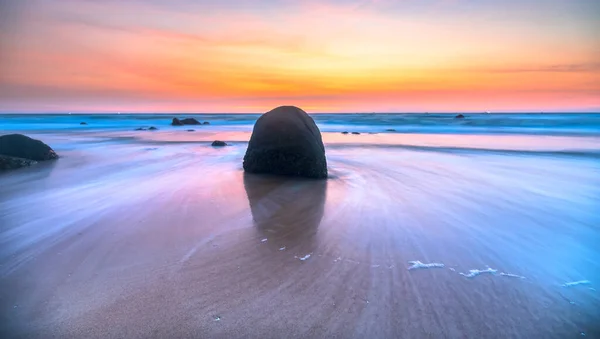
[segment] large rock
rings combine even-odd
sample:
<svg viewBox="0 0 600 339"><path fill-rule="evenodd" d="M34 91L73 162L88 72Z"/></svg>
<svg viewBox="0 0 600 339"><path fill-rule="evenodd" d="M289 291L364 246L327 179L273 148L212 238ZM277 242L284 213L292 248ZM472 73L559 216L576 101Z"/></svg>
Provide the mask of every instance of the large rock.
<svg viewBox="0 0 600 339"><path fill-rule="evenodd" d="M192 125L201 125L201 123L197 120L194 118L187 118L183 119L173 118L172 123L171 125L175 126Z"/></svg>
<svg viewBox="0 0 600 339"><path fill-rule="evenodd" d="M0 136L0 155L27 159L39 161L55 159L59 156L47 145L41 141L19 134L12 134Z"/></svg>
<svg viewBox="0 0 600 339"><path fill-rule="evenodd" d="M305 112L299 108L292 106L281 106L264 114L257 120L244 157L243 166L245 171L251 173L263 173L314 178L327 178L327 166L324 147L319 129L312 118Z"/></svg>

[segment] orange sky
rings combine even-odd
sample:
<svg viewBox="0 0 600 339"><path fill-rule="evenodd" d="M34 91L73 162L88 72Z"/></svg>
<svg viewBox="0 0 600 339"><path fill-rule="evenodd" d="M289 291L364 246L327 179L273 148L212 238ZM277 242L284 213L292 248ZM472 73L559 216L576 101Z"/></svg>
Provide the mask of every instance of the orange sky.
<svg viewBox="0 0 600 339"><path fill-rule="evenodd" d="M292 1L281 0L249 1L174 0L170 1L17 0L1 2L0 39L0 112L263 112L278 105L293 104L312 112L536 111L600 111L600 40L599 3L593 0L499 1L450 0Z"/></svg>

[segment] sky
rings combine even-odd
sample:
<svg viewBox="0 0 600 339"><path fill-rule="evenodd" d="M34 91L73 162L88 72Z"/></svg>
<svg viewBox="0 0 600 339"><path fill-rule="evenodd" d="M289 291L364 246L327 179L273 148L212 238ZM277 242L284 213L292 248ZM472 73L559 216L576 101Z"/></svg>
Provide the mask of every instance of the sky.
<svg viewBox="0 0 600 339"><path fill-rule="evenodd" d="M317 1L268 0L262 1L240 0L223 1L201 0L0 0L0 112L264 112L281 105L296 105L309 112L434 112L600 111L600 0L336 0Z"/></svg>

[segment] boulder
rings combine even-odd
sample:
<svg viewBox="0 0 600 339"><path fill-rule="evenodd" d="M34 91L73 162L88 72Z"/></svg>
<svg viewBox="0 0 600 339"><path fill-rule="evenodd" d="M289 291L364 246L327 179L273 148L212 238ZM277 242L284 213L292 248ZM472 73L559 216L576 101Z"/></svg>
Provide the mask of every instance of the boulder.
<svg viewBox="0 0 600 339"><path fill-rule="evenodd" d="M227 146L227 143L224 142L219 140L215 140L214 142L213 140L212 146L218 147Z"/></svg>
<svg viewBox="0 0 600 339"><path fill-rule="evenodd" d="M201 123L197 120L194 118L187 118L183 119L173 118L172 123L171 125L175 126L192 125L201 125Z"/></svg>
<svg viewBox="0 0 600 339"><path fill-rule="evenodd" d="M460 114L459 113L456 117L455 115L455 119L463 119L466 117L464 115Z"/></svg>
<svg viewBox="0 0 600 339"><path fill-rule="evenodd" d="M293 106L281 106L262 115L255 124L253 130L243 162L243 167L246 172L306 177L311 178L327 178L327 166L324 147L320 131L312 118L301 109Z"/></svg>
<svg viewBox="0 0 600 339"><path fill-rule="evenodd" d="M2 155L39 161L49 160L58 158L58 156L53 149L41 141L19 134L10 134L6 135L0 136L0 155Z"/></svg>

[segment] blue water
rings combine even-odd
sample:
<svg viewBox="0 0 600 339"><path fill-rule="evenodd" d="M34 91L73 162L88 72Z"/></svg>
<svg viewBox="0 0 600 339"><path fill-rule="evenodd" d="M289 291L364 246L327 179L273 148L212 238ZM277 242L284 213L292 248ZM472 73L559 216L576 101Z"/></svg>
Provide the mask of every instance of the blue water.
<svg viewBox="0 0 600 339"><path fill-rule="evenodd" d="M518 134L541 135L578 135L595 136L600 135L600 113L574 113L552 114L533 113L517 114L465 114L466 119L454 119L455 114L391 114L374 113L370 114L312 114L322 132L337 132L348 131L367 132L447 134ZM62 130L77 127L83 129L97 129L128 130L140 127L156 126L162 129L179 127L171 127L170 122L173 117L194 117L200 121L209 121L211 125L202 128L215 130L250 131L260 114L98 114L91 115L87 114L31 114L23 115L5 114L0 116L0 131L37 130ZM88 125L78 125L85 121Z"/></svg>

